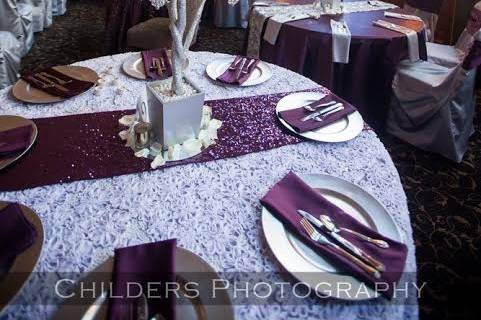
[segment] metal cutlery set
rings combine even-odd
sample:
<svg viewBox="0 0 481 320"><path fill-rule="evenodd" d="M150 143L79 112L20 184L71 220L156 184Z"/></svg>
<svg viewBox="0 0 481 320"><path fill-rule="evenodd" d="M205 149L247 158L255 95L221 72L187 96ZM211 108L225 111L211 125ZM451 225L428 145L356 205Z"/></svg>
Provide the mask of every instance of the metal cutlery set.
<svg viewBox="0 0 481 320"><path fill-rule="evenodd" d="M300 120L304 122L309 120L313 120L321 122L328 116L344 110L344 105L335 101L329 101L331 102L316 105L312 106L313 105L308 105L303 108L312 113L308 115Z"/></svg>
<svg viewBox="0 0 481 320"><path fill-rule="evenodd" d="M348 229L338 227L328 215L321 215L317 218L306 211L301 210L297 210L298 214L303 217L300 222L302 226L311 239L321 244L330 246L336 250L345 257L376 278L380 278L385 269L385 265L366 253L351 242L340 235L341 230L352 234L364 241L372 244L380 248L386 249L390 246L385 240L373 239L358 232ZM327 236L328 236L335 241L330 240Z"/></svg>
<svg viewBox="0 0 481 320"><path fill-rule="evenodd" d="M247 58L243 57L241 58L237 57L228 69L234 71L235 71L235 79L238 80L241 76L246 74L249 72L250 68L252 65L256 60L252 58Z"/></svg>
<svg viewBox="0 0 481 320"><path fill-rule="evenodd" d="M55 76L50 74L47 72L40 72L38 73L33 74L30 80L38 85L43 88L52 88L54 87L59 90L66 92L70 90L63 86L64 85L72 82L72 80L63 80Z"/></svg>
<svg viewBox="0 0 481 320"><path fill-rule="evenodd" d="M165 74L163 73L167 71L167 68L163 59L161 58L153 58L152 60L152 64L150 68L151 70L155 70L159 76L163 76Z"/></svg>

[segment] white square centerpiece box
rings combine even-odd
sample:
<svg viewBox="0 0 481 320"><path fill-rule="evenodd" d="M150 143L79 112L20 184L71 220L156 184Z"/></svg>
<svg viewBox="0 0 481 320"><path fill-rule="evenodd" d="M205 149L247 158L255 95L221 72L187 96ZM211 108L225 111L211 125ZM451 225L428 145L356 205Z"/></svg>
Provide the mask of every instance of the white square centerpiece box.
<svg viewBox="0 0 481 320"><path fill-rule="evenodd" d="M151 123L152 133L151 139L161 144L165 147L181 144L188 139L197 139L200 129L205 95L191 80L184 78L185 93L180 96L173 93L171 89L171 79L167 79L153 82L146 84L148 113L149 122Z"/></svg>

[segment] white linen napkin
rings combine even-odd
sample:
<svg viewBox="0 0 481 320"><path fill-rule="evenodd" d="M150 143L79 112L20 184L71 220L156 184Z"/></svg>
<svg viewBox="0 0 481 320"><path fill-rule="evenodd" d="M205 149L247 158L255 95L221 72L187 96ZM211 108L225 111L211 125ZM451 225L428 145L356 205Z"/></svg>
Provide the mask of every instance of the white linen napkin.
<svg viewBox="0 0 481 320"><path fill-rule="evenodd" d="M411 62L415 62L420 60L419 49L419 45L418 34L414 30L389 22L382 20L378 20L373 22L374 25L391 30L405 34L407 37L408 42L409 58Z"/></svg>
<svg viewBox="0 0 481 320"><path fill-rule="evenodd" d="M342 63L346 64L349 63L349 56L351 40L351 34L349 28L345 22L339 22L331 19L330 23L332 32L332 39L333 61L336 63Z"/></svg>
<svg viewBox="0 0 481 320"><path fill-rule="evenodd" d="M402 19L406 20L423 21L421 18L415 15L411 15L394 12L386 11L384 13L385 17L388 17Z"/></svg>
<svg viewBox="0 0 481 320"><path fill-rule="evenodd" d="M282 14L278 14L271 17L268 22L263 36L263 39L273 45L275 45L281 27L283 23L310 18L310 14L300 13L292 13L290 14L284 13Z"/></svg>

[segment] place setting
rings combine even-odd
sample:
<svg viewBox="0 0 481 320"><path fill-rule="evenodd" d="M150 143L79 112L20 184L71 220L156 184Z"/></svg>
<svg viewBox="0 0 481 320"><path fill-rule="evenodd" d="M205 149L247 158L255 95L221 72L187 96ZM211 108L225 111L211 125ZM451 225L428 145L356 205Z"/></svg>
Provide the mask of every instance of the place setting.
<svg viewBox="0 0 481 320"><path fill-rule="evenodd" d="M28 152L35 142L38 132L37 127L33 121L19 116L7 115L0 115L0 171L19 159Z"/></svg>
<svg viewBox="0 0 481 320"><path fill-rule="evenodd" d="M86 320L123 319L128 320L163 320L172 319L183 320L234 319L232 304L227 290L216 288L214 293L212 284L217 280L221 279L213 267L208 264L205 260L189 250L177 246L177 239L166 240L116 249L114 256L107 259L78 282L72 290L73 296L64 300L52 319L61 320L68 318ZM94 294L88 297L81 297L81 286L88 286L96 289ZM170 293L164 293L167 285L171 288L178 288Z"/></svg>
<svg viewBox="0 0 481 320"><path fill-rule="evenodd" d="M361 133L364 128L364 121L360 113L351 105L342 99L331 94L327 94L318 92L301 92L288 95L280 100L277 104L276 109L277 116L281 124L294 133L308 139L323 142L341 142L353 139Z"/></svg>
<svg viewBox="0 0 481 320"><path fill-rule="evenodd" d="M369 300L383 296L392 299L393 287L403 274L407 250L404 239L387 210L371 195L359 187L345 180L333 176L321 174L308 174L300 175L290 172L270 189L261 200L262 208L262 228L267 242L275 257L287 271L300 281L304 282L320 294L343 300ZM392 286L376 293L375 282L386 282ZM337 283L350 283L349 290L332 290ZM316 285L325 282L331 285L328 289ZM361 286L366 290L359 294Z"/></svg>
<svg viewBox="0 0 481 320"><path fill-rule="evenodd" d="M206 68L206 73L210 79L211 79L216 83L220 83L224 85L228 85L244 87L253 86L266 82L272 77L272 70L268 64L258 59L242 56L236 56L233 58L223 58L215 60L208 64Z"/></svg>
<svg viewBox="0 0 481 320"><path fill-rule="evenodd" d="M37 104L52 103L60 102L79 95L88 91L94 87L99 79L98 73L88 67L67 65L65 66L57 66L25 74L14 84L11 90L12 95L17 99L24 102Z"/></svg>
<svg viewBox="0 0 481 320"><path fill-rule="evenodd" d="M24 205L10 202L0 201L0 241L1 245L0 254L0 314L9 303L15 299L32 275L35 268L38 263L44 242L44 232L41 220L37 214L31 209Z"/></svg>
<svg viewBox="0 0 481 320"><path fill-rule="evenodd" d="M164 48L157 48L159 49L146 50L130 54L128 58L122 63L122 69L124 73L131 77L142 80L160 80L168 78L172 76L172 51ZM184 69L188 68L189 60L185 59L183 67Z"/></svg>

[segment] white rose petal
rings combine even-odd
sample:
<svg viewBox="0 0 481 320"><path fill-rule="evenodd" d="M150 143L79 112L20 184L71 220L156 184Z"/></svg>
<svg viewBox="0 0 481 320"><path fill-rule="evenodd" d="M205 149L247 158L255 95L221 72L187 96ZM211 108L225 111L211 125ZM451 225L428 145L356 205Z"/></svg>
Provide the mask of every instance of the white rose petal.
<svg viewBox="0 0 481 320"><path fill-rule="evenodd" d="M182 148L179 144L175 144L174 146L169 146L168 151L168 159L173 161L178 160L181 158Z"/></svg>
<svg viewBox="0 0 481 320"><path fill-rule="evenodd" d="M198 138L201 142L204 148L207 148L212 142L208 132L205 130L200 130Z"/></svg>
<svg viewBox="0 0 481 320"><path fill-rule="evenodd" d="M216 119L212 119L209 124L208 128L220 129L219 128L221 127L222 123L222 121Z"/></svg>
<svg viewBox="0 0 481 320"><path fill-rule="evenodd" d="M136 115L134 114L130 114L132 115L125 115L118 120L119 124L126 126L131 126L134 122L136 118Z"/></svg>
<svg viewBox="0 0 481 320"><path fill-rule="evenodd" d="M165 160L162 155L163 154L158 154L151 163L151 168L154 169L155 169L165 164L166 161Z"/></svg>
<svg viewBox="0 0 481 320"><path fill-rule="evenodd" d="M150 154L150 150L146 148L140 150L136 152L135 151L135 156L138 157L142 157L146 158Z"/></svg>
<svg viewBox="0 0 481 320"><path fill-rule="evenodd" d="M217 130L218 129L212 128L209 127L206 131L207 131L209 138L213 140L218 139Z"/></svg>
<svg viewBox="0 0 481 320"><path fill-rule="evenodd" d="M119 137L123 140L127 140L129 136L130 132L129 134L129 129L125 130L124 130L120 132L119 133Z"/></svg>
<svg viewBox="0 0 481 320"><path fill-rule="evenodd" d="M190 156L196 155L196 154L200 153L202 145L201 141L198 139L190 139L185 141L184 141L182 145L183 150Z"/></svg>

